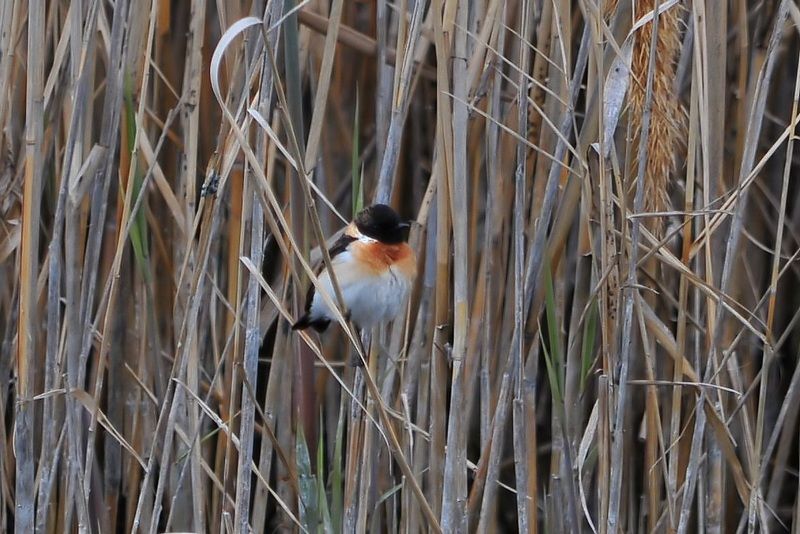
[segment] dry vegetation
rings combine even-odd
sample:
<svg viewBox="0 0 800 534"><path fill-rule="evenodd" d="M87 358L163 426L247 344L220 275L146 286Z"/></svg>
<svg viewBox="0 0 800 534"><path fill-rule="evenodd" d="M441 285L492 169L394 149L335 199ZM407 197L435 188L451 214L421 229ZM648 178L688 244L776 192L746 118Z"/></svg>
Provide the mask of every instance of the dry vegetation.
<svg viewBox="0 0 800 534"><path fill-rule="evenodd" d="M5 0L0 3L0 520L0 528L28 532L196 531L431 532L799 532L800 216L794 147L800 88L799 10L791 0L663 2L657 17L655 0L232 0ZM411 233L420 271L406 315L369 336L343 321L321 337L290 331L316 267L329 260L319 247L363 204L386 201L417 222Z"/></svg>

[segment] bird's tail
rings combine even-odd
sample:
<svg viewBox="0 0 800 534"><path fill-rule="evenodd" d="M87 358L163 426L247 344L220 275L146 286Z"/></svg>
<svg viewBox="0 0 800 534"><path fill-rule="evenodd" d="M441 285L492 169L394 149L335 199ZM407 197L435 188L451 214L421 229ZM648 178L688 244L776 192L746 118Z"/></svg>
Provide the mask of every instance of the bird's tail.
<svg viewBox="0 0 800 534"><path fill-rule="evenodd" d="M292 330L303 330L310 327L320 333L326 330L331 321L327 319L312 318L309 312L307 312L298 320L292 325Z"/></svg>

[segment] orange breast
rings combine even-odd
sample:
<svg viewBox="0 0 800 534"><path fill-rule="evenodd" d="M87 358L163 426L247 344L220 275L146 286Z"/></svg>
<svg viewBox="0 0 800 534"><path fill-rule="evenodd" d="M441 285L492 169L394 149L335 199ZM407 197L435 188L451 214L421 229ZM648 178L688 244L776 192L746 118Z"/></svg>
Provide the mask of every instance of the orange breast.
<svg viewBox="0 0 800 534"><path fill-rule="evenodd" d="M408 244L404 243L390 245L377 242L371 243L356 242L351 245L355 258L373 274L378 275L383 273L390 267L397 269L405 276L411 280L416 276L416 257L414 252Z"/></svg>

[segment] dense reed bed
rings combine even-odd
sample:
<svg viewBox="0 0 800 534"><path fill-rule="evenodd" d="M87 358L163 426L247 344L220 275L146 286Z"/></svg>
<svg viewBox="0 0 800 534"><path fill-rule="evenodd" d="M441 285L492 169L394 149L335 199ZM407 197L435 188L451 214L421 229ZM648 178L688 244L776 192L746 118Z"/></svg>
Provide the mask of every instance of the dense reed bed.
<svg viewBox="0 0 800 534"><path fill-rule="evenodd" d="M799 10L792 1L518 0L142 0L5 0L0 9L0 529L21 532L630 532L797 532L799 528L800 288L800 208L795 146L800 88ZM315 273L328 259L324 247L360 207L387 202L411 220L419 274L403 317L369 334L343 319L322 336L291 331Z"/></svg>

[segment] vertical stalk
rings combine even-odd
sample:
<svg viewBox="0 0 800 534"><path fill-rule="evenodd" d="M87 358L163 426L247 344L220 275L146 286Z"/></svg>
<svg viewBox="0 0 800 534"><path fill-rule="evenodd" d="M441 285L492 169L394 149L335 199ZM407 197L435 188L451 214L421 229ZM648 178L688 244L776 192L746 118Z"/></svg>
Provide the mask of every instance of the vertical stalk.
<svg viewBox="0 0 800 534"><path fill-rule="evenodd" d="M39 269L39 233L41 204L43 159L42 155L44 114L43 95L45 48L45 2L41 0L30 0L28 22L27 77L25 145L25 164L20 262L19 331L17 357L17 389L15 410L14 448L16 455L15 499L15 531L19 533L34 532L35 470L34 427L35 421L34 387L35 369L40 365L36 360L36 341L38 337L39 321L37 306L37 281Z"/></svg>

